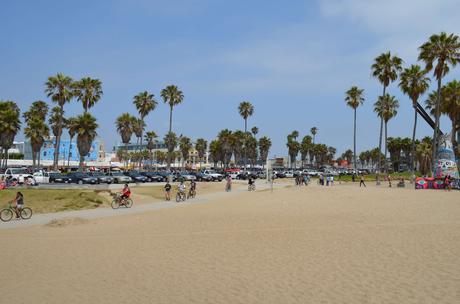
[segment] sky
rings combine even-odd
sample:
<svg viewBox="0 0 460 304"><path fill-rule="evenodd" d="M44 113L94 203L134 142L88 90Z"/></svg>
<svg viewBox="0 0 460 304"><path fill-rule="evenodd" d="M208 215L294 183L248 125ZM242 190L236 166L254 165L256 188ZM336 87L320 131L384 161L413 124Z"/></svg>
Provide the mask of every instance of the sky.
<svg viewBox="0 0 460 304"><path fill-rule="evenodd" d="M373 105L382 90L381 84L371 76L372 59L389 50L403 59L405 67L417 63L418 49L431 35L443 31L459 35L458 0L409 0L363 1L355 0L289 1L249 0L244 1L202 0L61 1L0 1L0 100L14 100L24 112L33 101L40 100L51 102L44 93L46 78L61 72L77 80L87 76L100 79L103 84L103 97L90 111L99 121L98 133L109 149L120 140L113 123L122 112L137 114L132 101L134 95L146 90L154 94L158 102L156 109L146 118L147 130L153 130L162 138L168 129L169 107L161 100L160 91L168 85L175 84L182 90L185 98L173 111L173 131L195 139L201 137L211 141L221 129L244 129L244 122L236 110L240 101L250 101L256 110L247 124L259 127L259 136L269 136L273 142L270 157L287 155L286 136L295 129L300 132L300 139L315 125L319 130L315 141L336 147L339 155L353 145L353 112L344 104L345 93L353 84L365 90L365 103L357 112L357 151L361 151L378 146L379 121L373 110ZM389 136L412 136L413 112L409 98L401 93L395 82L386 90L400 101L398 115L388 123ZM82 105L75 100L65 106L66 116L82 114ZM417 137L432 136L432 130L423 120L419 120ZM460 79L460 67L455 67L444 80ZM449 121L444 117L440 126L446 133L449 129ZM433 80L430 91L436 88Z"/></svg>

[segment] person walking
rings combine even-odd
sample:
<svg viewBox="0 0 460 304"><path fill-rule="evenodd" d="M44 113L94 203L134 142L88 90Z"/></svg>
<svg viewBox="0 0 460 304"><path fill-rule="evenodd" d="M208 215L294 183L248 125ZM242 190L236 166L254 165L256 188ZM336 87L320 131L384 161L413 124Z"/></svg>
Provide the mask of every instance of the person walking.
<svg viewBox="0 0 460 304"><path fill-rule="evenodd" d="M364 177L362 173L360 176L360 188L363 184L364 187L366 187L366 185L364 181Z"/></svg>

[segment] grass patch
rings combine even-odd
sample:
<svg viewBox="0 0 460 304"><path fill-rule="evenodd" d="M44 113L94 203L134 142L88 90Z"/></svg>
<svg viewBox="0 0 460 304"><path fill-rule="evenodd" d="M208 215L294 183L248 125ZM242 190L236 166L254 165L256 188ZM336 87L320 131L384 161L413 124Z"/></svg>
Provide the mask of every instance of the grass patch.
<svg viewBox="0 0 460 304"><path fill-rule="evenodd" d="M22 192L24 196L25 205L33 209L34 213L49 213L62 211L88 209L93 209L108 203L106 199L98 194L97 192L89 190L67 189L8 189L0 191L0 205L2 208L7 206L8 202L14 199L15 195L18 190Z"/></svg>

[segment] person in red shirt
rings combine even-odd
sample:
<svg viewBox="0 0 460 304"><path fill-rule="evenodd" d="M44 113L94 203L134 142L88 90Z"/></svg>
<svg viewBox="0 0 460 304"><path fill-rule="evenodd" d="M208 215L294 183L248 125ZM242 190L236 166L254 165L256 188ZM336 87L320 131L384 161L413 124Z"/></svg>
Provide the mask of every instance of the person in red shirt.
<svg viewBox="0 0 460 304"><path fill-rule="evenodd" d="M122 190L121 200L122 198L123 200L129 198L131 194L130 188L129 188L128 184L125 184L123 189Z"/></svg>

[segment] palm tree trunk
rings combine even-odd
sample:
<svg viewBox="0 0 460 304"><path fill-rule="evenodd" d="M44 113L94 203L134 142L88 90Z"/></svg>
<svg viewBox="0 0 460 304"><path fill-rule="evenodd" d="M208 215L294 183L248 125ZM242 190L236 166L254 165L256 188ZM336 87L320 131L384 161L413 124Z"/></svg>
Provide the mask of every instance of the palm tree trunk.
<svg viewBox="0 0 460 304"><path fill-rule="evenodd" d="M434 177L436 172L437 162L437 158L438 136L439 125L440 111L441 87L441 77L439 77L437 82L438 86L437 91L437 97L435 111L435 126L433 138L432 149L432 176Z"/></svg>
<svg viewBox="0 0 460 304"><path fill-rule="evenodd" d="M245 129L244 146L243 154L244 166L244 170L246 170L247 163L246 152L246 144L247 122L247 118L244 119L245 123Z"/></svg>
<svg viewBox="0 0 460 304"><path fill-rule="evenodd" d="M32 150L32 154L33 166L34 170L36 167L36 160L37 152Z"/></svg>
<svg viewBox="0 0 460 304"><path fill-rule="evenodd" d="M380 178L381 162L382 143L383 124L383 117L381 117L380 126L379 146L379 151L377 167L376 184L376 185L380 185ZM383 92L382 97L384 97L386 92L386 87L384 84L383 88Z"/></svg>
<svg viewBox="0 0 460 304"><path fill-rule="evenodd" d="M82 155L80 155L79 167L79 171L82 172L83 170L84 156Z"/></svg>
<svg viewBox="0 0 460 304"><path fill-rule="evenodd" d="M387 122L386 120L384 124L385 132L385 141L384 158L384 169L385 173L388 173L387 158Z"/></svg>
<svg viewBox="0 0 460 304"><path fill-rule="evenodd" d="M173 107L174 106L170 105L170 112L169 127L169 132L172 132L172 115Z"/></svg>
<svg viewBox="0 0 460 304"><path fill-rule="evenodd" d="M414 174L415 170L415 139L416 135L417 119L418 116L416 108L416 102L418 101L414 101L414 124L412 137L411 154L410 164L411 168L411 176L415 175ZM411 178L410 180L412 184L412 177Z"/></svg>
<svg viewBox="0 0 460 304"><path fill-rule="evenodd" d="M354 161L353 159L354 163L354 170L356 170L356 112L357 112L355 107L354 112L354 136L353 134L354 141L353 139L354 143L353 142L354 149L353 153Z"/></svg>
<svg viewBox="0 0 460 304"><path fill-rule="evenodd" d="M63 120L62 116L60 116L59 121L58 131L58 135L56 137L54 156L54 163L53 165L55 170L59 169L58 168L59 154L61 137L62 133L63 125ZM65 113L63 111L63 105L60 105L61 113Z"/></svg>
<svg viewBox="0 0 460 304"><path fill-rule="evenodd" d="M72 140L74 138L70 137L69 145L69 149L68 156L67 166L70 167L70 156L71 154Z"/></svg>

